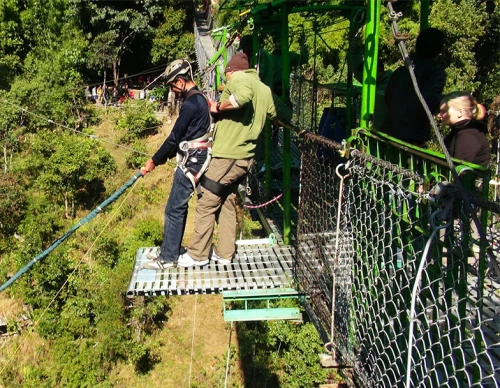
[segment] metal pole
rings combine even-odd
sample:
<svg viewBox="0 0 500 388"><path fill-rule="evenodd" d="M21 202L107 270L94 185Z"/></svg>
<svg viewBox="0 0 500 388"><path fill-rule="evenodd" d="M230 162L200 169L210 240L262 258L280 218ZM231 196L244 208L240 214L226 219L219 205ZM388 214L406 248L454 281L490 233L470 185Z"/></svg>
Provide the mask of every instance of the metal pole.
<svg viewBox="0 0 500 388"><path fill-rule="evenodd" d="M352 45L355 32L355 17L356 13L354 9L351 9L350 17L349 32L349 47L347 55L347 79L346 102L346 116L344 134L345 139L350 138L353 122L352 118L353 106L353 49Z"/></svg>
<svg viewBox="0 0 500 388"><path fill-rule="evenodd" d="M284 233L283 238L285 244L290 244L291 240L291 151L290 147L291 139L291 132L289 128L284 127L283 130L284 137L283 152L283 187L284 209L284 224L283 229ZM281 45L282 67L282 89L283 97L287 103L290 83L290 73L289 50L288 41L289 43L288 28L288 18L289 6L287 2L284 2L281 11L282 18L281 23Z"/></svg>
<svg viewBox="0 0 500 388"><path fill-rule="evenodd" d="M363 74L362 95L361 108L360 127L369 128L369 121L374 110L376 86L377 62L378 55L379 29L381 5L381 0L370 0L367 6L367 14L365 41L364 62Z"/></svg>
<svg viewBox="0 0 500 388"><path fill-rule="evenodd" d="M420 12L420 31L422 31L428 28L429 27L429 23L428 19L429 15L429 0L421 0L420 5L421 3Z"/></svg>

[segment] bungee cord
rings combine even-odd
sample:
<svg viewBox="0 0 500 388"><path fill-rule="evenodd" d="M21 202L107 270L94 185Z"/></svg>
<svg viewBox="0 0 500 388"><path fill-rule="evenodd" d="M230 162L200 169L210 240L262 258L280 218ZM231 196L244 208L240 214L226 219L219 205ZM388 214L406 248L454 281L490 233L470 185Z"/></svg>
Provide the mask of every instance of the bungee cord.
<svg viewBox="0 0 500 388"><path fill-rule="evenodd" d="M42 312L38 318L30 328L27 334L23 337L18 345L10 355L7 361L3 366L0 372L1 375L5 369L14 356L19 350L26 339L30 337L34 330L45 315L49 309L54 303L56 299L60 294L64 288L69 282L85 259L87 257L88 257L93 248L111 222L116 216L123 205L128 199L136 186L136 183L134 185L127 195L119 205L116 209L113 215L111 216L85 253L68 276L67 278ZM138 180L135 181L137 184Z"/></svg>
<svg viewBox="0 0 500 388"><path fill-rule="evenodd" d="M79 228L93 219L103 210L109 205L116 201L120 196L140 178L143 177L143 173L139 171L127 182L106 200L99 205L86 216L73 226L62 236L53 242L52 245L34 258L23 267L6 282L0 287L0 292L3 291L29 270L36 262L40 261L44 258L75 232Z"/></svg>

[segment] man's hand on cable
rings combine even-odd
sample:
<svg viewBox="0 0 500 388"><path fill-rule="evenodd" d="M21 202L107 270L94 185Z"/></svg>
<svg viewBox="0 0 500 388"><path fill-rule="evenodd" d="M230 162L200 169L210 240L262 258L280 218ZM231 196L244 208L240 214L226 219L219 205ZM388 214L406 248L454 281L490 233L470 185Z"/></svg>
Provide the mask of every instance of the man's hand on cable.
<svg viewBox="0 0 500 388"><path fill-rule="evenodd" d="M145 175L149 172L151 172L155 169L155 165L152 159L150 159L145 163L144 167L141 168L141 172Z"/></svg>

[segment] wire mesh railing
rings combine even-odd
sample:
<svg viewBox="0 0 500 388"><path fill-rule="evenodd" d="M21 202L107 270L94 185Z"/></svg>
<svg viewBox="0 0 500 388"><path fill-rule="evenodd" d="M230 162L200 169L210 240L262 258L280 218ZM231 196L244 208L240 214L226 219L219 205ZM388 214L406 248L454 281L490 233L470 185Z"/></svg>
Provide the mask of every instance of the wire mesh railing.
<svg viewBox="0 0 500 388"><path fill-rule="evenodd" d="M341 145L316 135L307 134L302 143L301 182L298 228L296 242L296 282L308 296L307 302L331 340L331 349L341 363L353 368L353 375L358 385L368 387L415 386L478 387L495 387L500 385L500 281L486 252L490 248L496 261L500 259L499 232L500 204L488 201L489 171L480 167L459 166L460 176L478 216L487 232L488 246L480 246L477 233L464 209L463 202L451 179L451 174L441 155L401 146L369 132L359 131L350 145L351 149L343 160L337 155Z"/></svg>
<svg viewBox="0 0 500 388"><path fill-rule="evenodd" d="M214 100L218 99L220 92L217 87L223 84L222 74L223 76L225 66L224 59L229 60L234 54L236 50L232 43L234 38L229 37L227 28L223 27L218 30L219 40L213 38L215 21L209 8L206 12L197 14L194 26L194 39L195 51L201 83L201 89L209 98ZM225 46L222 54L217 54L219 49L221 49L224 44Z"/></svg>
<svg viewBox="0 0 500 388"><path fill-rule="evenodd" d="M321 134L328 138L333 139L336 132L343 135L345 131L346 124L347 94L347 86L345 83L329 84L321 84L308 80L301 76L292 74L290 85L290 99L293 103L293 120L295 125L303 129L308 129L312 132ZM361 92L358 87L353 87L353 95L351 105L353 109L350 128L355 127L359 125L359 112ZM330 116L333 122L325 120L327 116Z"/></svg>

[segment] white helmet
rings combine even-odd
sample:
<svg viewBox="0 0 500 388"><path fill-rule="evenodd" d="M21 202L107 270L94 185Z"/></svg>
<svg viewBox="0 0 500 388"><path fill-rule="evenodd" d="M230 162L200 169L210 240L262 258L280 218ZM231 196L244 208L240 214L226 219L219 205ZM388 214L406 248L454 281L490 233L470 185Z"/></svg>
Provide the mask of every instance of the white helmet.
<svg viewBox="0 0 500 388"><path fill-rule="evenodd" d="M164 73L164 77L166 84L172 83L179 75L183 75L187 74L193 79L192 69L190 63L186 60L182 59L180 60L175 60L170 63L166 68Z"/></svg>

